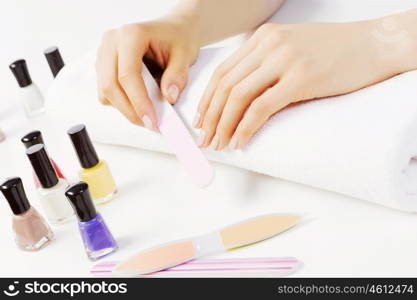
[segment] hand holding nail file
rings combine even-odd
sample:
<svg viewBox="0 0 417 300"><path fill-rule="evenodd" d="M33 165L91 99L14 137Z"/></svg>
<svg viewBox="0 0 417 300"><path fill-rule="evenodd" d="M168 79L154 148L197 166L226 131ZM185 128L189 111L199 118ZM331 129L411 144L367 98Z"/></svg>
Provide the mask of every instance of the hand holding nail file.
<svg viewBox="0 0 417 300"><path fill-rule="evenodd" d="M214 174L214 171L202 152L195 142L189 131L171 104L162 98L159 87L149 71L145 65L143 65L142 72L143 78L148 91L149 97L151 99L155 109L158 120L158 127L161 133L171 147L177 158L184 167L191 177L199 187L204 187L210 184Z"/></svg>
<svg viewBox="0 0 417 300"><path fill-rule="evenodd" d="M263 216L247 220L224 228L219 231L183 240L172 242L143 251L122 262L115 267L114 273L124 275L138 275L151 273L170 268L196 258L213 253L254 243L267 239L280 233L290 228L299 222L300 217L295 215L280 215L276 214Z"/></svg>

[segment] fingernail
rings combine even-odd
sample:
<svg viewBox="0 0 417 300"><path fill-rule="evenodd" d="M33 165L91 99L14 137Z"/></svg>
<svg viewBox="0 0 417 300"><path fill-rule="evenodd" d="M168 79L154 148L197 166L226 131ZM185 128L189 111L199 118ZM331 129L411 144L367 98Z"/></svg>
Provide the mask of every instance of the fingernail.
<svg viewBox="0 0 417 300"><path fill-rule="evenodd" d="M198 112L197 112L194 119L193 123L193 127L198 128L199 125L201 121L201 114Z"/></svg>
<svg viewBox="0 0 417 300"><path fill-rule="evenodd" d="M218 134L216 134L213 139L211 144L212 148L212 149L217 151L219 147L220 139Z"/></svg>
<svg viewBox="0 0 417 300"><path fill-rule="evenodd" d="M177 101L177 99L179 95L179 88L175 85L170 85L168 89L168 95L175 101Z"/></svg>
<svg viewBox="0 0 417 300"><path fill-rule="evenodd" d="M233 137L230 142L229 147L233 150L237 150L239 145L238 144L238 139L235 137Z"/></svg>
<svg viewBox="0 0 417 300"><path fill-rule="evenodd" d="M200 134L197 141L198 146L201 147L203 144L204 146L205 140L205 132L202 130L200 133Z"/></svg>
<svg viewBox="0 0 417 300"><path fill-rule="evenodd" d="M142 118L142 120L146 128L150 130L154 130L151 119L150 119L148 115L144 115Z"/></svg>

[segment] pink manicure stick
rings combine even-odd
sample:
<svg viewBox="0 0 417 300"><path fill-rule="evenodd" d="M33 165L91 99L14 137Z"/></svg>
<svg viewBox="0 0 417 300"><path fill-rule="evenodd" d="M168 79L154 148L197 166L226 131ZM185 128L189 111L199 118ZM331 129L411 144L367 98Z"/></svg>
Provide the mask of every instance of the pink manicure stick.
<svg viewBox="0 0 417 300"><path fill-rule="evenodd" d="M223 277L227 276L250 277L281 277L289 275L297 271L301 266L301 262L293 257L262 257L260 258L243 258L221 259L196 259L177 266L154 273L140 276L147 277ZM99 276L113 276L113 269L117 266L119 262L104 262L93 266L89 273Z"/></svg>
<svg viewBox="0 0 417 300"><path fill-rule="evenodd" d="M204 187L210 184L214 175L214 171L209 162L195 142L189 131L171 104L162 98L158 85L145 65L143 65L142 74L149 96L153 103L158 119L158 127L161 133L182 165L184 166L187 172L199 187Z"/></svg>

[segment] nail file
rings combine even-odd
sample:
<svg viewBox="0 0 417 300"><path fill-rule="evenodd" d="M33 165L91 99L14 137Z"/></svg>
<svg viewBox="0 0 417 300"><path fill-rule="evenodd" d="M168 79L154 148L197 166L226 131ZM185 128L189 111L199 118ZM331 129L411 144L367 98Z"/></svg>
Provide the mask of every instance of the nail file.
<svg viewBox="0 0 417 300"><path fill-rule="evenodd" d="M287 276L297 271L301 265L300 261L293 257L262 257L258 258L246 258L216 259L196 259L174 267L154 273L142 275L137 275L144 277L225 277L229 276L238 277L282 277ZM105 262L94 265L90 271L90 273L96 276L106 276L113 275L113 270L120 262Z"/></svg>
<svg viewBox="0 0 417 300"><path fill-rule="evenodd" d="M214 171L209 162L195 142L188 129L171 104L162 98L158 85L145 65L143 65L142 74L150 98L154 106L158 120L158 128L165 139L180 162L184 167L197 186L204 187L210 184L214 175Z"/></svg>
<svg viewBox="0 0 417 300"><path fill-rule="evenodd" d="M295 215L281 215L276 214L262 216L241 222L211 233L187 239L171 242L146 250L144 250L122 262L115 267L113 273L132 276L152 273L170 268L186 262L203 256L222 251L255 243L267 239L280 233L290 228L299 222L300 217Z"/></svg>

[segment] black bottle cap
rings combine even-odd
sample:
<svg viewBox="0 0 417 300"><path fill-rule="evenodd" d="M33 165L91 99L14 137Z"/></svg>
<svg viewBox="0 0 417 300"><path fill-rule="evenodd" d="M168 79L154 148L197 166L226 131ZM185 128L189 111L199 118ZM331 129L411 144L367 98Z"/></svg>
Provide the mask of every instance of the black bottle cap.
<svg viewBox="0 0 417 300"><path fill-rule="evenodd" d="M21 142L25 145L26 148L28 148L34 145L39 144L44 144L44 143L41 131L35 130L37 131L33 131L27 134L21 138Z"/></svg>
<svg viewBox="0 0 417 300"><path fill-rule="evenodd" d="M70 202L78 217L79 221L84 222L90 221L92 219L97 215L97 213L90 194L88 184L81 181L81 182L74 184L67 188L65 194Z"/></svg>
<svg viewBox="0 0 417 300"><path fill-rule="evenodd" d="M43 144L37 144L30 147L25 151L41 184L42 188L50 188L54 186L58 183L59 179L47 153Z"/></svg>
<svg viewBox="0 0 417 300"><path fill-rule="evenodd" d="M13 177L8 179L0 185L0 189L4 196L8 202L14 214L17 215L21 214L25 212L30 209L30 204L26 196L26 195L21 178L17 177Z"/></svg>
<svg viewBox="0 0 417 300"><path fill-rule="evenodd" d="M28 86L32 84L32 80L29 73L26 62L24 59L19 59L10 64L9 67L12 72L14 75L20 87L24 87Z"/></svg>
<svg viewBox="0 0 417 300"><path fill-rule="evenodd" d="M79 160L82 167L86 169L93 167L99 163L99 159L97 154L86 129L85 125L81 124L72 127L67 132L70 137L77 154Z"/></svg>
<svg viewBox="0 0 417 300"><path fill-rule="evenodd" d="M56 77L58 73L64 66L65 65L58 48L59 47L54 46L47 48L44 52L45 57L46 57L48 64L54 77Z"/></svg>

